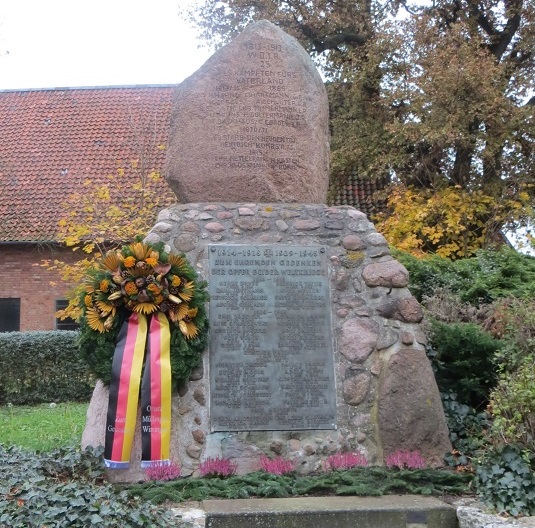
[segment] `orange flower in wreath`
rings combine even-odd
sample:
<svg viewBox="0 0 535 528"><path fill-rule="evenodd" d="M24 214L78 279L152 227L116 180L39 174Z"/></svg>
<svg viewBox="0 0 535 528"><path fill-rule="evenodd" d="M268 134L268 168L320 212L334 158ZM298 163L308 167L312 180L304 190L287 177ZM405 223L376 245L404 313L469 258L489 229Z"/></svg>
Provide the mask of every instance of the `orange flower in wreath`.
<svg viewBox="0 0 535 528"><path fill-rule="evenodd" d="M135 266L136 262L136 259L134 258L135 257L129 256L124 259L123 263L126 268L130 268Z"/></svg>
<svg viewBox="0 0 535 528"><path fill-rule="evenodd" d="M162 289L162 287L154 283L152 283L148 285L147 290L154 294L158 294L161 293Z"/></svg>
<svg viewBox="0 0 535 528"><path fill-rule="evenodd" d="M125 292L129 295L135 295L138 293L138 289L134 283L132 282L128 282L125 286Z"/></svg>

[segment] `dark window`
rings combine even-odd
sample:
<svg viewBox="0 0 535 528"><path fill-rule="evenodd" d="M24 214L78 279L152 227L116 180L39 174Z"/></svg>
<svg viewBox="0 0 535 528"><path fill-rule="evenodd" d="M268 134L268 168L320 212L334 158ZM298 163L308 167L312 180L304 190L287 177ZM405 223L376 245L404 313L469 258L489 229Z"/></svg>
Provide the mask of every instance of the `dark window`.
<svg viewBox="0 0 535 528"><path fill-rule="evenodd" d="M71 318L67 318L63 320L58 319L57 317L56 322L56 330L76 330L79 328L79 324L75 320ZM68 300L56 300L56 305L55 307L56 311L64 309L68 306Z"/></svg>
<svg viewBox="0 0 535 528"><path fill-rule="evenodd" d="M20 331L20 298L0 298L0 332Z"/></svg>

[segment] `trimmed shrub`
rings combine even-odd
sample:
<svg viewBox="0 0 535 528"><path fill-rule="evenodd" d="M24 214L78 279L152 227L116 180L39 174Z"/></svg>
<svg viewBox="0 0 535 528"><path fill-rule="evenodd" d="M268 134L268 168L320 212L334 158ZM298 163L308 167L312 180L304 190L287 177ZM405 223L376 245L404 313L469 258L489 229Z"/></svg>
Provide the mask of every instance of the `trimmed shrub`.
<svg viewBox="0 0 535 528"><path fill-rule="evenodd" d="M432 347L428 351L428 356L431 360L434 369L438 387L441 392L455 393L459 402L463 403L475 408L483 407L488 402L490 391L496 384L496 377L493 359L496 352L500 346L500 342L484 331L477 325L469 323L453 323L449 324L433 321L431 325L430 343Z"/></svg>
<svg viewBox="0 0 535 528"><path fill-rule="evenodd" d="M85 362L81 359L77 342L78 333L73 331L40 331L38 332L18 332L0 333L0 390L0 403L33 404L50 402L87 401L90 397L93 385Z"/></svg>
<svg viewBox="0 0 535 528"><path fill-rule="evenodd" d="M424 259L419 259L409 254L399 251L393 251L394 256L406 267L410 275L409 288L415 297L421 302L423 298L433 296L437 289L443 288L459 295L462 302L468 302L475 305L489 303L500 298L511 296L522 298L529 298L535 296L535 258L521 254L512 249L504 247L497 250L480 250L475 257L454 261L436 256Z"/></svg>

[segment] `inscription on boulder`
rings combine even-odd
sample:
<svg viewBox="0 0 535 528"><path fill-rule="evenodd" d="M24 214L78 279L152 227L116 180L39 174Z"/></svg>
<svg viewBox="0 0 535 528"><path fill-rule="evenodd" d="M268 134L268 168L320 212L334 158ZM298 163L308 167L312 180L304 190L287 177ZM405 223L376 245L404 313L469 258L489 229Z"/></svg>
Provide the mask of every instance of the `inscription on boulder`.
<svg viewBox="0 0 535 528"><path fill-rule="evenodd" d="M315 246L237 245L210 245L209 249L210 295L210 408L211 431L335 429L336 410L329 296L326 253L323 248Z"/></svg>
<svg viewBox="0 0 535 528"><path fill-rule="evenodd" d="M178 86L173 108L166 174L169 184L182 202L238 201L325 203L328 185L328 104L324 85L313 63L306 52L296 40L268 21L261 21L250 25L233 41L218 51L195 73Z"/></svg>

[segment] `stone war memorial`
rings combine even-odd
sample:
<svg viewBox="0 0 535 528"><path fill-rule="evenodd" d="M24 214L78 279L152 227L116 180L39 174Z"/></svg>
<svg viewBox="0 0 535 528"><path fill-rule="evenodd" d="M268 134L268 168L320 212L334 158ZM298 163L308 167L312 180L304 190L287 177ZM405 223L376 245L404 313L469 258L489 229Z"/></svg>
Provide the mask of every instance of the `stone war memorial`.
<svg viewBox="0 0 535 528"><path fill-rule="evenodd" d="M298 472L320 471L329 455L339 452L360 452L373 464L382 465L386 456L398 450L419 450L430 465L442 465L443 455L451 448L439 394L425 350L425 338L419 326L424 313L407 288L408 272L391 256L386 241L362 212L348 206L332 207L325 205L328 183L328 104L324 84L301 44L268 21L251 24L240 36L214 54L200 69L176 88L167 163L167 180L181 202L161 212L146 241L164 243L169 251L184 254L209 286L209 343L201 364L172 398L171 459L181 467L182 475L197 475L198 464L210 457L225 457L237 464L238 474L258 470L261 456L282 456L295 461ZM104 444L108 389L99 381L92 399L82 445ZM145 477L140 465L141 439L136 431L130 469L110 472L111 481L139 481Z"/></svg>

